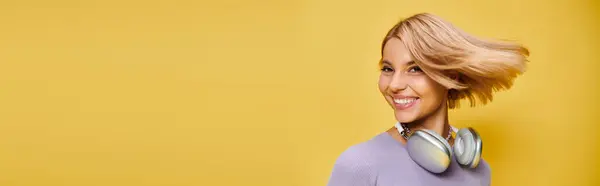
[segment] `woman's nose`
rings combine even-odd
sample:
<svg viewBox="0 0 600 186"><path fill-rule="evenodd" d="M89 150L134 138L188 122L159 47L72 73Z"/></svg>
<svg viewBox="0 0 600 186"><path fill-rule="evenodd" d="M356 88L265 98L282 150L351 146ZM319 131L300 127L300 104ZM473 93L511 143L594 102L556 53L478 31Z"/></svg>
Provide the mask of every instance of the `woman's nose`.
<svg viewBox="0 0 600 186"><path fill-rule="evenodd" d="M402 90L406 89L406 88L408 84L408 78L407 78L403 75L399 73L396 73L392 78L389 85L390 90L394 92L402 91Z"/></svg>

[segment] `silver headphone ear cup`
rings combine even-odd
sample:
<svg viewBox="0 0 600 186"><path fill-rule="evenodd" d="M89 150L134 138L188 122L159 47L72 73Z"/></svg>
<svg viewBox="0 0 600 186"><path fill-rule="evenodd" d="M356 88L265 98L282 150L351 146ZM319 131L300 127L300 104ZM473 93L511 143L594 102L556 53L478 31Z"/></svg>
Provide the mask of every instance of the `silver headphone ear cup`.
<svg viewBox="0 0 600 186"><path fill-rule="evenodd" d="M425 130L417 130L411 135L407 141L407 147L409 155L413 161L425 169L431 172L436 173L441 173L445 171L449 166L451 161L452 156L452 152L450 146L447 142L443 143L445 140L431 131Z"/></svg>
<svg viewBox="0 0 600 186"><path fill-rule="evenodd" d="M463 128L458 131L456 136L455 143L453 148L455 157L457 161L460 165L468 167L473 168L477 167L480 161L482 148L482 143L481 139L478 134L474 129L470 128Z"/></svg>
<svg viewBox="0 0 600 186"><path fill-rule="evenodd" d="M420 130L427 133L431 136L437 139L438 142L440 142L444 149L448 149L448 152L451 157L453 156L453 153L451 145L449 144L447 140L436 133L430 130L426 129L422 129Z"/></svg>

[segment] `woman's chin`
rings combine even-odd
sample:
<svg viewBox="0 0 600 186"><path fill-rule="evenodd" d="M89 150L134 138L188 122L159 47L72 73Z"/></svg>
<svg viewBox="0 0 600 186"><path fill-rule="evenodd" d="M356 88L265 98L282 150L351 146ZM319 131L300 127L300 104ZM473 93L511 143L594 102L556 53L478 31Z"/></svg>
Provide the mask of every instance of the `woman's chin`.
<svg viewBox="0 0 600 186"><path fill-rule="evenodd" d="M395 117L398 122L403 123L410 123L416 120L416 114L412 113L408 113L401 111L395 111Z"/></svg>

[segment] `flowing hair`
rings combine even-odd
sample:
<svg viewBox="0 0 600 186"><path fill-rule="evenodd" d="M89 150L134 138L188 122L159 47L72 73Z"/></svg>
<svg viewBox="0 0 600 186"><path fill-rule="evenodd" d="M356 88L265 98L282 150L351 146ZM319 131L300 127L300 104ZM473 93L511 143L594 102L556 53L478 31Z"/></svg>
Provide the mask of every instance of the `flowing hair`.
<svg viewBox="0 0 600 186"><path fill-rule="evenodd" d="M472 107L477 105L477 99L484 105L493 100L493 92L510 89L513 84L515 78L525 72L527 59L530 50L519 44L507 41L491 40L486 40L472 36L439 17L428 13L420 13L400 21L390 29L382 43L381 50L390 39L395 38L401 40L418 66L432 79L449 89L448 96L448 105L449 109L458 108L461 99L468 99ZM458 78L451 78L452 74L458 75Z"/></svg>

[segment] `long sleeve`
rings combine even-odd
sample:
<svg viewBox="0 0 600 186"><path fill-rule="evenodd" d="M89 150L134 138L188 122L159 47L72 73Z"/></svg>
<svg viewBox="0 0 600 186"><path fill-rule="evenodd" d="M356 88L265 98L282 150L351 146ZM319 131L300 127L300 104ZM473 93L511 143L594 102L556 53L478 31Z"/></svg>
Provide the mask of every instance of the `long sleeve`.
<svg viewBox="0 0 600 186"><path fill-rule="evenodd" d="M443 174L436 174L430 172L418 165L410 156L407 148L385 132L368 141L351 146L339 155L332 167L332 171L327 186L490 186L490 181L491 171L490 167L483 158L476 169L462 168L453 158L447 173Z"/></svg>

